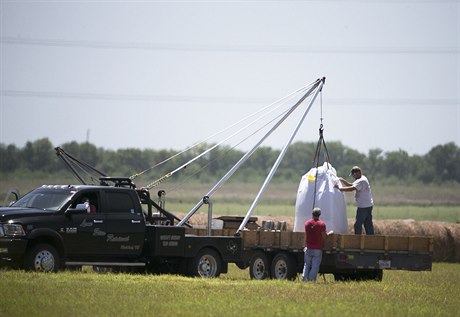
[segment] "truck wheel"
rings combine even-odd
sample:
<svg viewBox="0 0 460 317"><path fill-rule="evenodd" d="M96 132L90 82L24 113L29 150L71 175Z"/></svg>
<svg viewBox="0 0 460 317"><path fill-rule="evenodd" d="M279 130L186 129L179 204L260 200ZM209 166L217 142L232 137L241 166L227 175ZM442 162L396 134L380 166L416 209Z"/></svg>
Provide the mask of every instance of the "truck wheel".
<svg viewBox="0 0 460 317"><path fill-rule="evenodd" d="M222 269L222 265L221 260L219 254L215 251L206 247L205 249L201 250L191 262L191 275L194 276L210 278L218 277L221 273Z"/></svg>
<svg viewBox="0 0 460 317"><path fill-rule="evenodd" d="M271 277L275 279L281 279L294 280L297 275L296 267L296 263L294 259L288 253L281 252L276 255L272 261L270 269L271 273Z"/></svg>
<svg viewBox="0 0 460 317"><path fill-rule="evenodd" d="M38 244L32 248L26 253L25 258L25 269L30 271L47 272L57 272L60 266L60 257L58 253L54 247L48 244Z"/></svg>
<svg viewBox="0 0 460 317"><path fill-rule="evenodd" d="M270 262L268 256L262 251L256 251L252 257L251 258L249 264L249 274L251 279L260 280L266 279L270 278L270 274L269 270L270 266Z"/></svg>

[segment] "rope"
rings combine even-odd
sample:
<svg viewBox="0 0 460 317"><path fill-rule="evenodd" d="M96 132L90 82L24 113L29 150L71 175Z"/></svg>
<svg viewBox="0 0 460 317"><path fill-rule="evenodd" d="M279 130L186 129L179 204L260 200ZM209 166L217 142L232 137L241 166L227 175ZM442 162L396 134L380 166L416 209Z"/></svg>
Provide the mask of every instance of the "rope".
<svg viewBox="0 0 460 317"><path fill-rule="evenodd" d="M288 101L284 101L284 102L275 108L266 113L262 116L251 122L223 140L206 150L180 166L174 170L168 173L164 176L148 185L147 187L151 188L156 186L169 177L173 175L180 170L181 170L201 157L205 155L214 149L235 136L236 135L250 127L253 127L255 123L259 121L273 112L279 108ZM287 112L295 106L295 105L289 108L266 124L266 125L282 115L282 114ZM251 135L255 134L258 130ZM149 187L148 186L153 186Z"/></svg>
<svg viewBox="0 0 460 317"><path fill-rule="evenodd" d="M196 143L190 146L168 158L148 168L129 177L132 180L161 165L190 150L204 143L214 137L225 132L234 127L254 116L270 108L279 103L282 103L264 115L254 122L256 122L287 103L290 100L296 95L304 91L313 86L314 82L313 83L306 85L283 97L263 108L255 112L233 124L208 137L203 140Z"/></svg>
<svg viewBox="0 0 460 317"><path fill-rule="evenodd" d="M326 157L326 162L328 163L327 167L329 168L330 162L330 158L328 150L324 139L323 132L324 132L323 123L322 96L322 92L321 90L320 99L320 119L319 138L315 152L313 162L316 162L316 168L315 179L314 190L313 203L312 210L315 208L316 200L317 182L319 163L321 152L321 147L324 146Z"/></svg>
<svg viewBox="0 0 460 317"><path fill-rule="evenodd" d="M191 174L178 185L177 185L168 191L172 192L176 191L179 186L185 183L191 178L199 173L206 168L211 164L217 160L221 158L226 156L230 151L234 149L238 146L263 129L286 113L289 110L285 110L284 112L280 114L276 117L243 139L232 147L231 147L223 153L217 157L207 163L202 167L198 170ZM157 182L156 181L146 186L146 188L150 189L162 183L167 177L163 176L165 177L160 178L161 181ZM168 177L171 176L170 174Z"/></svg>

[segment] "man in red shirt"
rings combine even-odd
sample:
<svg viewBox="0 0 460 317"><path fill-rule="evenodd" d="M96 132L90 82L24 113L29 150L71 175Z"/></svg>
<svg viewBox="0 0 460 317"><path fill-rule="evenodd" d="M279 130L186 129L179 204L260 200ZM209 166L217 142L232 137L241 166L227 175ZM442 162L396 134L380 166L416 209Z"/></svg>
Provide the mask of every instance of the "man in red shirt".
<svg viewBox="0 0 460 317"><path fill-rule="evenodd" d="M302 281L316 281L322 259L323 240L325 235L329 235L333 233L332 231L326 233L326 225L323 221L319 220L321 213L320 208L314 208L312 214L312 219L305 222L305 230L306 236L304 254L304 261L305 259L304 267L302 275Z"/></svg>

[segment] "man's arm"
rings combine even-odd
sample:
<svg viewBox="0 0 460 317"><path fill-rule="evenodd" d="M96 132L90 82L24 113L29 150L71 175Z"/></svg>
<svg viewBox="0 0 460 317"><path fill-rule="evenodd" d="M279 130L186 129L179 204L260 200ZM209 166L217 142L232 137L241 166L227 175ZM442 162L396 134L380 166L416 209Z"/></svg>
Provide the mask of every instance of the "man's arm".
<svg viewBox="0 0 460 317"><path fill-rule="evenodd" d="M349 187L353 185L353 184L344 179L345 178L339 177L340 182L345 186L343 187Z"/></svg>
<svg viewBox="0 0 460 317"><path fill-rule="evenodd" d="M355 190L356 190L356 188L352 186L340 187L337 185L335 185L335 189L336 188L342 192L351 192Z"/></svg>
<svg viewBox="0 0 460 317"><path fill-rule="evenodd" d="M334 233L331 229L329 232L324 231L322 232L321 233L323 240L327 238L325 237L332 235Z"/></svg>

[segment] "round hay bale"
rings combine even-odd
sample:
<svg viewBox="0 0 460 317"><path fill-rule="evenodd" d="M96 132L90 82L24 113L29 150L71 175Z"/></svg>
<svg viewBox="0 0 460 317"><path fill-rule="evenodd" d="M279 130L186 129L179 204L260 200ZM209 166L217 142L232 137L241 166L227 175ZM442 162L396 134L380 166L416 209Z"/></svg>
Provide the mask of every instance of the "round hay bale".
<svg viewBox="0 0 460 317"><path fill-rule="evenodd" d="M374 221L374 230L376 235L418 236L427 237L432 237L434 241L433 250L433 261L440 262L460 262L460 224L456 224L443 222L419 221L409 220L380 220ZM354 222L354 219L349 219L349 229L350 233L354 232L353 226Z"/></svg>
<svg viewBox="0 0 460 317"><path fill-rule="evenodd" d="M448 261L451 262L460 262L460 223L455 223L457 224L448 224L446 227L449 240L453 247L452 261Z"/></svg>

